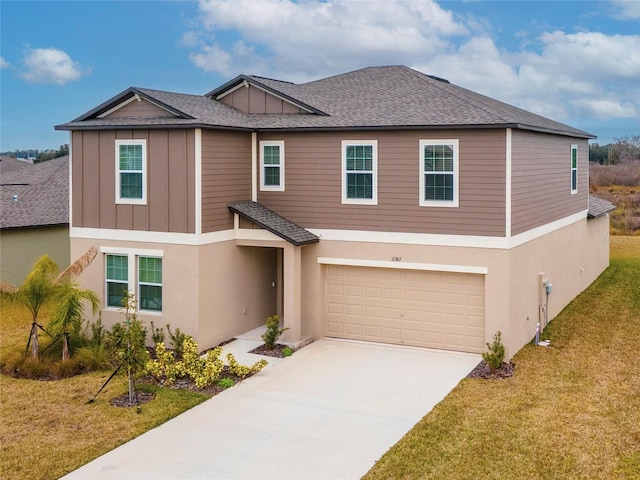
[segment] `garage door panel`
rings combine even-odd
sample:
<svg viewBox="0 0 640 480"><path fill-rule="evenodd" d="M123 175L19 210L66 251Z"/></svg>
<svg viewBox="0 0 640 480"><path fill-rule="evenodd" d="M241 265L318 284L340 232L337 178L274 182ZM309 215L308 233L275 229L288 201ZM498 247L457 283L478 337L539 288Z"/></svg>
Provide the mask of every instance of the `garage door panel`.
<svg viewBox="0 0 640 480"><path fill-rule="evenodd" d="M326 299L327 331L329 336L475 352L484 352L484 275L365 267L348 267L329 265L326 269Z"/></svg>

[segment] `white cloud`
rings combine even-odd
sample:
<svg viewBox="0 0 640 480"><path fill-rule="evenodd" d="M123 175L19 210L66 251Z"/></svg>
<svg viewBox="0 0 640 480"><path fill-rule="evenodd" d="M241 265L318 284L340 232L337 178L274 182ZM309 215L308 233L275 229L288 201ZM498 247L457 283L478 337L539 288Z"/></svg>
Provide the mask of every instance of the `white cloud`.
<svg viewBox="0 0 640 480"><path fill-rule="evenodd" d="M83 72L78 64L72 60L70 56L65 52L61 50L53 48L38 48L29 50L23 59L23 63L26 69L20 76L26 81L34 83L50 83L63 85L71 81L76 81L87 72Z"/></svg>
<svg viewBox="0 0 640 480"><path fill-rule="evenodd" d="M417 56L428 56L451 47L447 37L465 34L468 30L454 19L453 14L444 10L431 0L353 2L337 0L296 2L289 0L251 0L239 2L234 0L208 0L200 3L203 24L209 33L236 31L241 34L244 51L240 53L235 46L233 62L241 65L269 65L269 71L253 72L267 75L277 72L294 81L303 81L323 75L352 69L354 65L363 66L376 64L405 63ZM202 35L201 40L205 43L191 60L202 62L211 51L222 49L219 43L209 44ZM223 62L219 66L209 64L207 70L228 74L229 65Z"/></svg>
<svg viewBox="0 0 640 480"><path fill-rule="evenodd" d="M615 17L621 20L625 20L640 19L640 3L636 0L612 0L612 2L616 11Z"/></svg>
<svg viewBox="0 0 640 480"><path fill-rule="evenodd" d="M395 0L377 1L311 0L296 2L289 0L205 0L200 3L201 30L193 29L185 33L182 43L194 49L189 58L204 71L222 73L226 78L242 73L259 74L296 82L302 82L371 65L403 64L448 79L456 84L560 121L579 118L629 118L640 113L640 97L637 84L640 77L640 35L614 35L585 31L574 33L559 31L546 32L501 49L494 40L495 30L486 19L469 16L461 18L444 9L433 0ZM639 2L617 2L632 13L636 7L626 5Z"/></svg>
<svg viewBox="0 0 640 480"><path fill-rule="evenodd" d="M2 57L0 57L0 69L2 69L9 68L10 66L9 62L8 62Z"/></svg>

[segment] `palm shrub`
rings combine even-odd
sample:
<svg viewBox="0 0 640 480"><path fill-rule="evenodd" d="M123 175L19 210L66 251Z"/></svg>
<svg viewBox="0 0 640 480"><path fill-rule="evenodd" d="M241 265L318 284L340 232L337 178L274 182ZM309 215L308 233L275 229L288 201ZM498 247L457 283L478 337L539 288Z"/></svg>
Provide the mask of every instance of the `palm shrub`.
<svg viewBox="0 0 640 480"><path fill-rule="evenodd" d="M61 335L63 343L62 354L62 360L69 360L69 334L79 335L82 327L84 310L84 302L88 301L91 305L92 310L95 315L99 309L99 301L97 296L93 291L81 288L76 282L66 281L57 286L55 293L55 304L49 326L53 334Z"/></svg>

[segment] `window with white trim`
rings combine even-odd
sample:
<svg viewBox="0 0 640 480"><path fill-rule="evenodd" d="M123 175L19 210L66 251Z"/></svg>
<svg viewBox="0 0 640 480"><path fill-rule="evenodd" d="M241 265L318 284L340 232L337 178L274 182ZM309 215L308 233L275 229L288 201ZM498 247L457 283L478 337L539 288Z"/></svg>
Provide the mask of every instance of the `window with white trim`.
<svg viewBox="0 0 640 480"><path fill-rule="evenodd" d="M578 169L578 149L577 145L571 145L571 194L577 193L578 189L578 175L577 177Z"/></svg>
<svg viewBox="0 0 640 480"><path fill-rule="evenodd" d="M424 206L449 207L457 207L459 202L458 189L458 157L459 143L457 139L450 140L420 140L420 196L419 205Z"/></svg>
<svg viewBox="0 0 640 480"><path fill-rule="evenodd" d="M111 308L122 308L127 292L135 292L137 308L138 311L161 313L162 309L163 272L161 251L153 250L136 251L132 249L110 248L106 251L105 259L106 307Z"/></svg>
<svg viewBox="0 0 640 480"><path fill-rule="evenodd" d="M260 141L260 148L261 182L261 190L266 191L284 191L284 141Z"/></svg>
<svg viewBox="0 0 640 480"><path fill-rule="evenodd" d="M106 307L112 307L119 308L123 307L125 297L129 286L128 263L128 256L124 255L106 255Z"/></svg>
<svg viewBox="0 0 640 480"><path fill-rule="evenodd" d="M377 204L377 141L342 141L342 166L343 170L342 179L342 203L349 204Z"/></svg>
<svg viewBox="0 0 640 480"><path fill-rule="evenodd" d="M162 258L152 257L146 257L140 256L138 259L138 306L140 310L158 311L162 312Z"/></svg>
<svg viewBox="0 0 640 480"><path fill-rule="evenodd" d="M116 140L116 156L115 160L116 168L116 203L123 204L146 204L147 191L146 180L146 140L140 139L138 140Z"/></svg>

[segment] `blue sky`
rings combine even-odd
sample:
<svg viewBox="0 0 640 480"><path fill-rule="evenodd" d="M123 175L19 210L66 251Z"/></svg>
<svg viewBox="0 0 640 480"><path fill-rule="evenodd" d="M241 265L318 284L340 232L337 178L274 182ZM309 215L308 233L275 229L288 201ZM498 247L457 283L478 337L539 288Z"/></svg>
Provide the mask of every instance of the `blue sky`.
<svg viewBox="0 0 640 480"><path fill-rule="evenodd" d="M202 95L242 72L301 83L371 65L401 64L445 78L458 85L588 131L598 136L598 143L608 143L619 137L640 135L640 1L558 1L304 0L122 1L0 1L0 150L57 148L68 141L68 133L54 131L54 125L70 121L127 88L135 86Z"/></svg>

